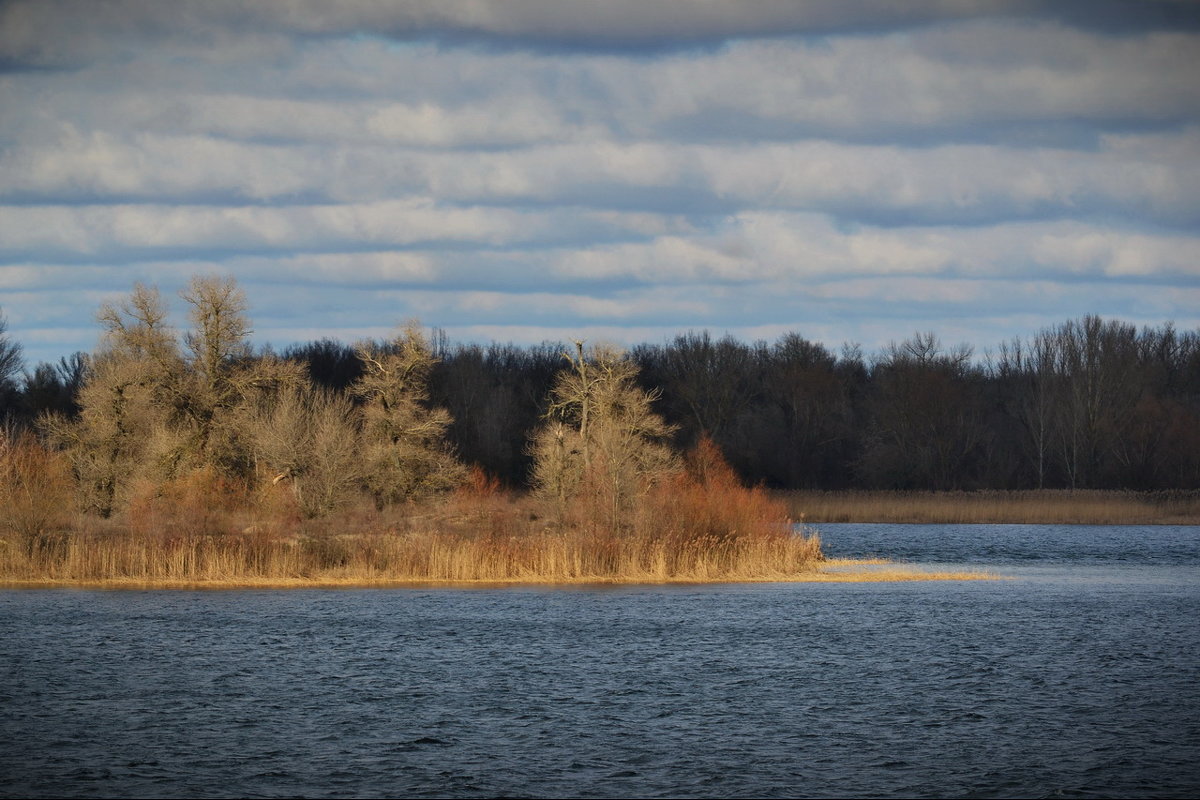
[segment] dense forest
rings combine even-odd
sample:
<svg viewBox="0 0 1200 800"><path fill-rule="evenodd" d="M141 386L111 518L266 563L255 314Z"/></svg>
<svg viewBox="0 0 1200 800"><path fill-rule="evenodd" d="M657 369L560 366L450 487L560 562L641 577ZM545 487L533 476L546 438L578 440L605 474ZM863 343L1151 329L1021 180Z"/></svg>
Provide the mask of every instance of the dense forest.
<svg viewBox="0 0 1200 800"><path fill-rule="evenodd" d="M709 436L745 482L776 488L1014 489L1055 488L1191 489L1200 486L1200 331L1176 331L1171 324L1149 329L1090 316L1065 322L982 354L965 345L945 348L934 333L920 333L868 356L851 344L835 352L794 332L768 344L690 331L662 344L639 344L620 359L664 423L662 432L680 452ZM301 457L282 450L317 450L331 474L346 468L345 437L317 423L366 407L363 425L386 439L389 426L409 427L392 438L423 440L409 455L430 461L409 473L436 486L453 481L457 463L476 467L513 489L534 483L535 436L552 410L554 381L571 363L574 343L457 345L435 330L421 364L425 391L400 403L387 395L383 356L404 359L404 340L350 345L326 339L274 351L251 349L244 297L230 281L197 280L185 295L196 325L178 348L160 297L140 286L129 299L99 311L105 342L95 354L80 353L27 369L18 342L0 326L0 412L9 430L35 429L58 447L79 446L80 419L104 404L121 404L126 434L150 445L163 470L182 445L166 441L164 414L187 419L188 445L210 455L227 470L247 469L245 452L274 452L277 463ZM287 425L306 434L289 443L259 436L256 448L238 448L247 431L280 430ZM117 478L99 476L88 502L99 511L109 508ZM310 387L285 403L263 404L283 386ZM449 445L443 450L425 446L441 436ZM221 420L241 414L242 429Z"/></svg>

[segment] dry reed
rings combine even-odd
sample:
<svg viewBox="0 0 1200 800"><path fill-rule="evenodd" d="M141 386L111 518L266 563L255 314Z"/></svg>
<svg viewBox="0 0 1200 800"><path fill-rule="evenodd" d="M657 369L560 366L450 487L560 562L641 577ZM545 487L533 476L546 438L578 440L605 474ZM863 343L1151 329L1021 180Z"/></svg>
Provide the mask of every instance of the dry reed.
<svg viewBox="0 0 1200 800"><path fill-rule="evenodd" d="M527 582L531 583L786 580L815 569L814 550L820 547L813 538L795 535L716 546L702 539L684 545L661 538L594 539L574 532L541 532L515 536L461 536L432 531L346 534L272 540L254 535L222 536L151 537L111 530L61 537L30 550L0 546L0 580L6 583L149 584L207 584L248 585L265 582L302 582L311 584L429 582Z"/></svg>
<svg viewBox="0 0 1200 800"><path fill-rule="evenodd" d="M966 523L1066 524L1200 524L1200 491L1151 492L1038 490L1028 491L916 492L866 491L825 492L821 491L793 491L776 493L777 499L786 502L794 517L809 522Z"/></svg>
<svg viewBox="0 0 1200 800"><path fill-rule="evenodd" d="M327 539L263 542L243 537L205 537L169 540L151 540L126 534L76 536L28 553L0 551L0 584L12 586L62 585L135 586L309 586L429 584L498 584L675 583L793 581L823 582L970 579L992 577L981 573L933 573L901 566L881 568L842 561L826 569L812 559L813 539L795 536L734 547L710 548L701 543L681 551L661 540L639 540L616 543L584 540L570 534L546 533L500 540L489 537L464 539L431 532L375 535L346 535Z"/></svg>

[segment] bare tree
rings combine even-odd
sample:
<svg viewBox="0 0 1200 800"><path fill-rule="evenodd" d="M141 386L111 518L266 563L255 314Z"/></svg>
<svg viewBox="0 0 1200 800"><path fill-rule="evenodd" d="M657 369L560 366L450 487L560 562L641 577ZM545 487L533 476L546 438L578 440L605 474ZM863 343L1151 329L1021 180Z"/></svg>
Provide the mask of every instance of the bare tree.
<svg viewBox="0 0 1200 800"><path fill-rule="evenodd" d="M357 350L365 372L352 388L353 394L363 399L363 456L366 486L380 506L415 499L452 488L465 478L465 470L450 451L444 436L452 418L445 409L429 407L428 384L429 374L436 361L429 344L416 323L409 323L391 343L382 346L370 342L361 344Z"/></svg>
<svg viewBox="0 0 1200 800"><path fill-rule="evenodd" d="M103 328L101 356L108 359L134 360L144 362L156 375L148 376L162 380L168 375L177 372L181 363L175 332L167 321L168 311L157 288L137 283L128 298L112 303L104 303L96 315Z"/></svg>
<svg viewBox="0 0 1200 800"><path fill-rule="evenodd" d="M46 417L44 427L67 452L80 481L85 507L107 516L119 505L130 482L142 476L158 484L175 477L184 469L208 465L227 471L231 464L248 464L250 452L237 428L237 406L245 401L245 384L253 384L259 371L245 371L240 363L248 353L244 296L232 279L197 277L181 295L192 307L193 329L186 334L187 356L181 349L176 331L168 324L168 311L158 290L138 283L128 297L102 305L97 316L104 330L100 352L88 361L65 366L73 380L87 379L78 392L79 418L73 421L61 416Z"/></svg>
<svg viewBox="0 0 1200 800"><path fill-rule="evenodd" d="M960 488L971 477L968 470L973 452L980 444L984 434L979 403L974 388L976 372L971 363L972 350L964 345L944 352L933 333L920 333L899 344L891 343L874 366L872 394L868 406L871 419L871 435L860 462L860 470L877 485L899 488Z"/></svg>
<svg viewBox="0 0 1200 800"><path fill-rule="evenodd" d="M1056 372L1056 340L1044 331L1027 344L1018 339L1000 346L997 368L999 379L1013 387L1013 407L1010 412L1025 433L1020 437L1023 450L1032 465L1038 489L1045 488L1051 463L1052 447L1055 440L1056 406L1062 379Z"/></svg>
<svg viewBox="0 0 1200 800"><path fill-rule="evenodd" d="M846 383L836 370L836 359L824 346L806 340L795 334L787 334L774 345L767 355L763 371L763 406L759 416L773 421L757 439L760 444L758 458L765 463L776 462L773 474L776 483L788 486L816 486L829 479L830 467L839 456L843 457L850 437L850 405Z"/></svg>
<svg viewBox="0 0 1200 800"><path fill-rule="evenodd" d="M16 377L22 369L22 346L8 335L8 321L0 309L0 385L6 385L10 383L15 383Z"/></svg>
<svg viewBox="0 0 1200 800"><path fill-rule="evenodd" d="M540 422L543 405L561 358L556 351L547 358L544 349L523 350L513 345L493 344L486 348L475 345L460 346L450 349L431 374L430 390L436 404L447 408L454 420L447 433L461 459L512 485L525 483L531 466L527 450L529 434Z"/></svg>
<svg viewBox="0 0 1200 800"><path fill-rule="evenodd" d="M1062 379L1062 389L1057 406L1059 417L1057 428L1059 454L1072 488L1099 485L1105 457L1121 446L1121 440L1142 391L1141 381L1137 379L1136 330L1131 326L1089 315L1080 320L1071 320L1048 333L1053 339L1057 359L1056 368Z"/></svg>
<svg viewBox="0 0 1200 800"><path fill-rule="evenodd" d="M186 370L174 388L188 436L191 461L216 468L219 472L233 474L246 470L250 456L244 433L238 430L236 409L246 401L246 381L252 383L257 371L246 364L250 352L248 338L251 331L245 295L232 277L196 276L180 294L188 305L191 328L183 337L187 349Z"/></svg>
<svg viewBox="0 0 1200 800"><path fill-rule="evenodd" d="M192 354L191 366L208 396L207 400L214 407L228 407L235 401L235 395L229 377L237 360L243 359L249 354L248 337L251 332L249 320L246 314L248 307L245 295L232 277L198 276L193 278L180 296L192 307L188 313L194 329L185 334L185 343Z"/></svg>
<svg viewBox="0 0 1200 800"><path fill-rule="evenodd" d="M134 479L148 471L171 470L171 462L180 455L163 437L168 428L164 408L155 401L153 385L147 380L145 362L110 356L98 358L91 377L79 392L80 415L76 420L60 414L45 414L40 422L50 441L65 451L79 484L81 507L107 517L124 501L126 492Z"/></svg>
<svg viewBox="0 0 1200 800"><path fill-rule="evenodd" d="M86 370L87 380L78 392L79 417L75 420L61 414L47 414L40 421L50 440L65 451L79 484L81 505L86 510L109 516L124 499L127 489L138 476L161 469L169 470L182 454L169 434L171 417L178 405L176 388L184 370L174 333L167 323L167 311L157 290L138 284L126 299L102 305L97 316L103 328L102 346Z"/></svg>
<svg viewBox="0 0 1200 800"><path fill-rule="evenodd" d="M534 458L534 483L539 492L560 504L560 509L575 501L581 491L598 492L605 506L610 527L617 528L635 500L660 475L674 467L675 458L667 443L674 430L651 410L658 393L642 391L636 384L637 364L611 348L599 347L586 352L583 341L576 341L575 352L563 352L569 367L560 373L551 392L547 423L535 433L530 447Z"/></svg>
<svg viewBox="0 0 1200 800"><path fill-rule="evenodd" d="M753 354L748 347L729 336L714 341L706 330L699 333L691 332L678 336L657 354L660 375L654 376L671 396L671 401L680 407L678 418L690 417L689 422L697 438L705 433L721 443L740 415L754 400L747 379L753 368Z"/></svg>
<svg viewBox="0 0 1200 800"><path fill-rule="evenodd" d="M44 362L37 365L32 373L27 372L24 378L23 397L23 407L29 418L35 420L45 413L61 413L73 418L78 414L77 395L87 379L90 361L86 353L78 352L69 357L62 357L57 364Z"/></svg>
<svg viewBox="0 0 1200 800"><path fill-rule="evenodd" d="M7 334L8 322L0 309L0 422L10 415L10 410L15 404L17 388L17 376L21 373L23 361L22 356L22 347Z"/></svg>

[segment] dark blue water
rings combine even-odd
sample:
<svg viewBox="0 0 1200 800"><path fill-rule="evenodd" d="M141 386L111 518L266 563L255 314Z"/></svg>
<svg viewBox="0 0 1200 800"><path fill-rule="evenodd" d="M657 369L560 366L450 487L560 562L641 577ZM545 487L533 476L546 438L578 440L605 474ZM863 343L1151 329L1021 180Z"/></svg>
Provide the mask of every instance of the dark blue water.
<svg viewBox="0 0 1200 800"><path fill-rule="evenodd" d="M906 526L822 525L826 550L835 555L881 553L923 563L976 565L1015 577L1004 581L883 584L796 584L568 589L142 592L0 591L0 794L7 796L767 796L1184 797L1200 789L1200 527Z"/></svg>

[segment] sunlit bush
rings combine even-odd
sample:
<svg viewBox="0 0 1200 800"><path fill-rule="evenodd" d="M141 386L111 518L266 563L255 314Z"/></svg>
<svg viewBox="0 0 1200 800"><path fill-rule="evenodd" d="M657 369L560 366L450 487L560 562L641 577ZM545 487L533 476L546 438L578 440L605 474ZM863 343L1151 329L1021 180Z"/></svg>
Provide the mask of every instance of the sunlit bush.
<svg viewBox="0 0 1200 800"><path fill-rule="evenodd" d="M49 450L30 434L12 434L0 431L0 530L4 535L7 544L29 555L68 527L74 514L74 483L69 464L60 453Z"/></svg>

